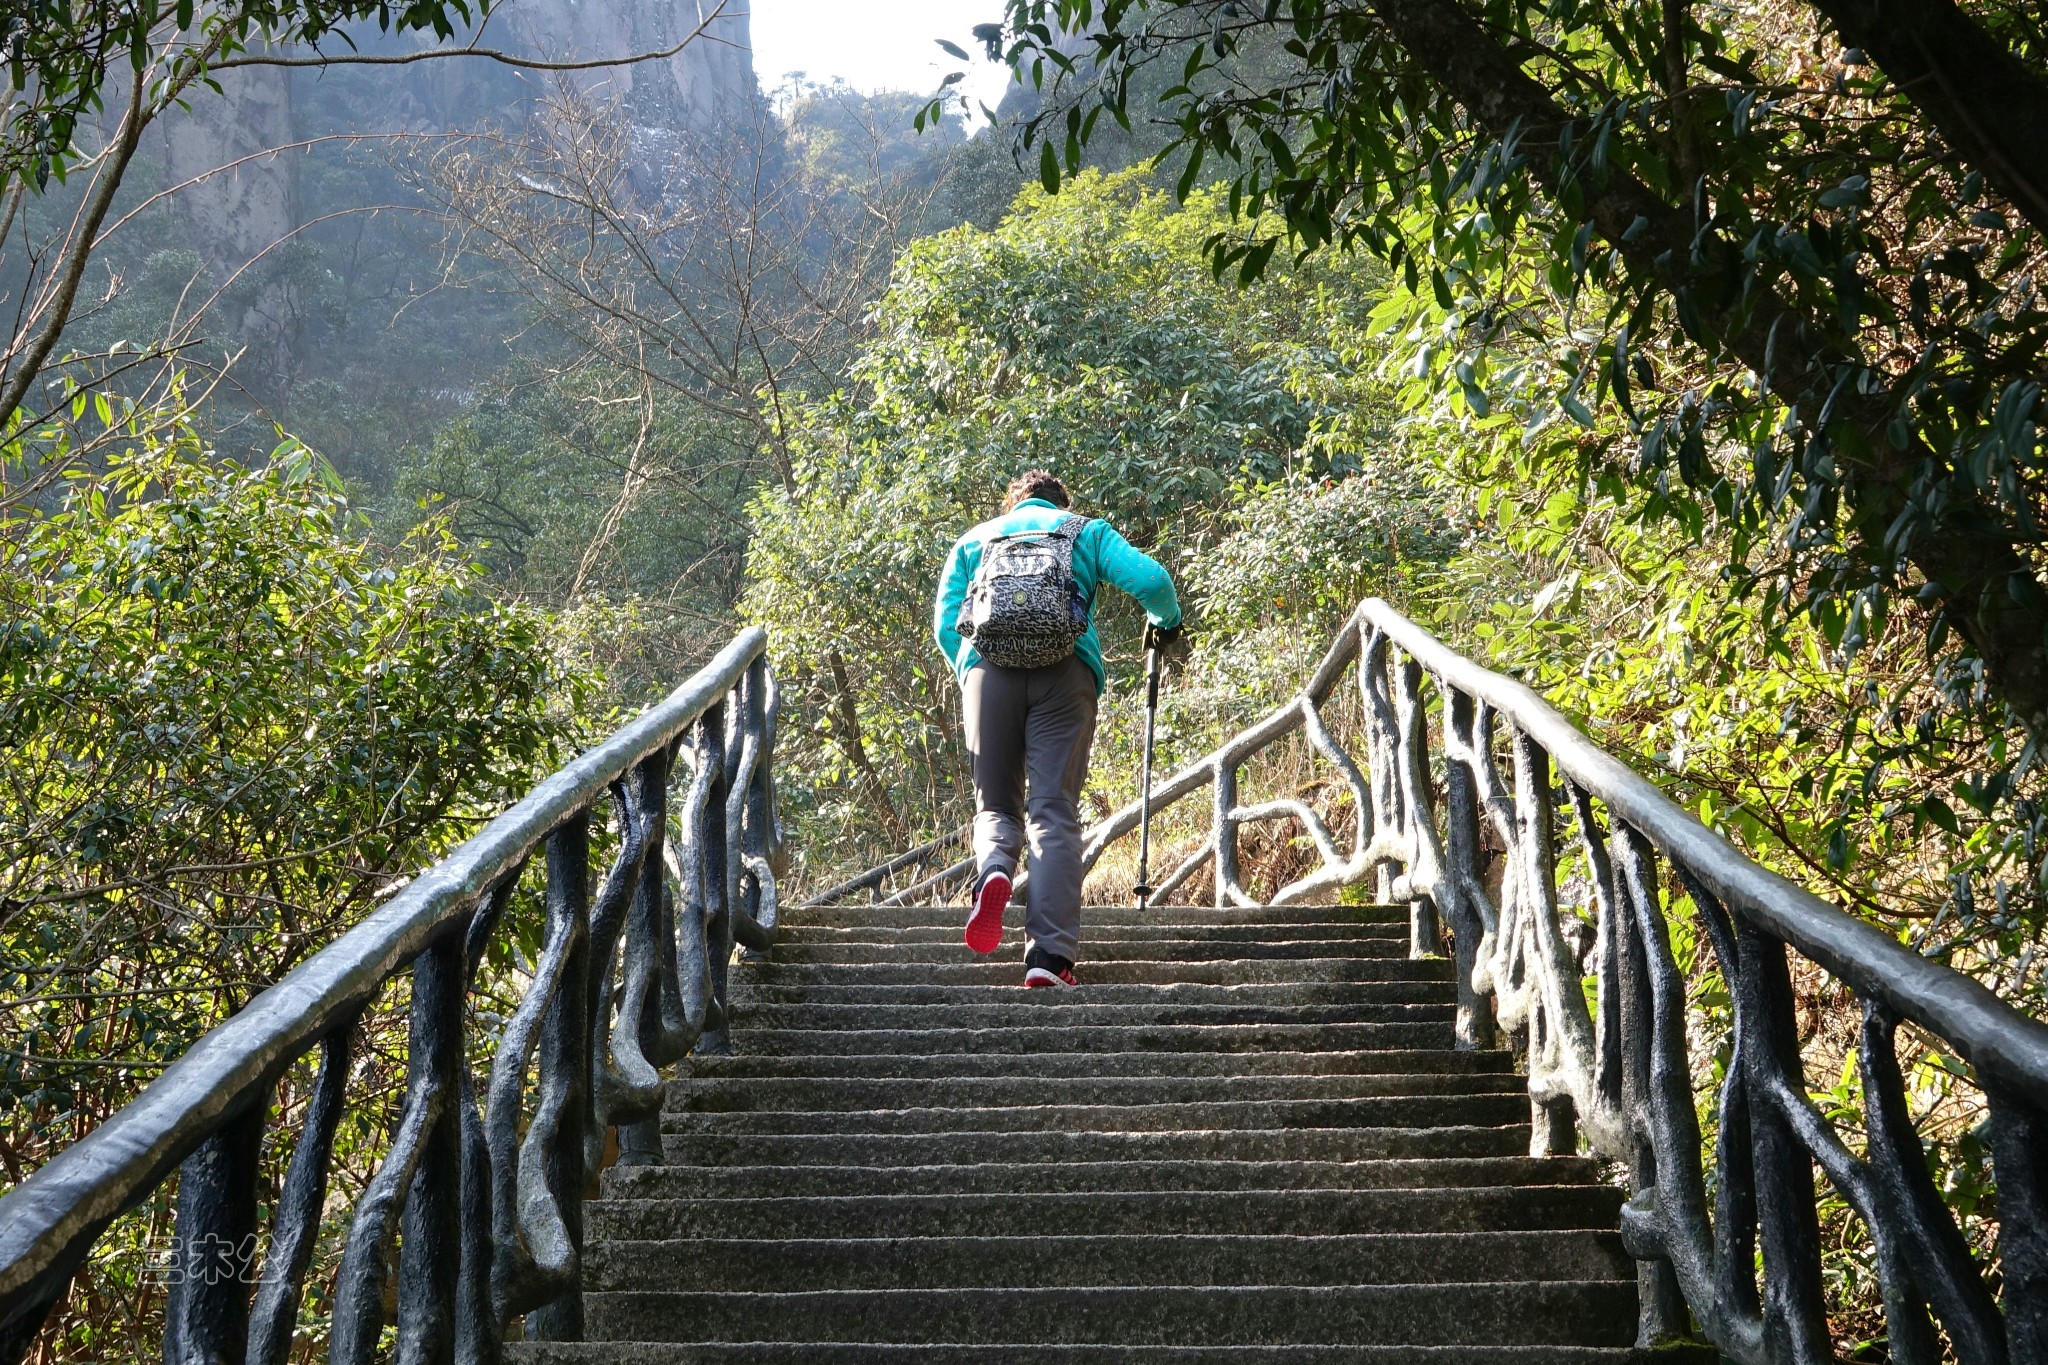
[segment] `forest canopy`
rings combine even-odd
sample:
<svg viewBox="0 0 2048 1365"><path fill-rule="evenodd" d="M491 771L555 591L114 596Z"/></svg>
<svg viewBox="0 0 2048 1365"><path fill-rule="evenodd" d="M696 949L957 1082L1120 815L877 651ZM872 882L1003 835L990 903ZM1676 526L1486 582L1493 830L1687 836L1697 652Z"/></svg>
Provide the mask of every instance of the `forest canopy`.
<svg viewBox="0 0 2048 1365"><path fill-rule="evenodd" d="M2048 731L2048 642L2041 636L2041 377L2048 322L2039 294L2048 194L2048 35L2034 6L1916 0L1891 10L1847 0L1798 6L1590 5L1574 0L1276 0L1261 7L1222 0L1011 0L1007 22L982 29L990 49L1056 93L1024 130L1049 185L1078 167L1094 130L1135 118L1162 123L1181 191L1220 173L1244 222L1205 244L1215 267L1256 279L1280 253L1358 248L1399 271L1415 303L1386 334L1433 383L1482 416L1499 405L1532 432L1526 446L1643 515L1723 528L1730 581L1779 612L1806 613L1852 650L1896 608L1914 609L1932 649L1982 679L2037 741ZM1051 30L1089 35L1085 66L1050 42ZM1144 77L1162 66L1180 77L1163 91Z"/></svg>

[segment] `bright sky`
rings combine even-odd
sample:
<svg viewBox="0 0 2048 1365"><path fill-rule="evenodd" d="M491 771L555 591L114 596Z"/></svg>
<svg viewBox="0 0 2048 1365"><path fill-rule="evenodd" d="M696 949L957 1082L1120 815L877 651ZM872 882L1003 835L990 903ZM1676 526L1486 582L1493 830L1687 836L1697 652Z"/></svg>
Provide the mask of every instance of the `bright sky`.
<svg viewBox="0 0 2048 1365"><path fill-rule="evenodd" d="M940 37L951 40L971 55L962 86L970 99L996 106L1008 83L1008 68L983 60L970 32L975 24L1000 19L1003 0L749 0L756 71L764 86L773 88L787 72L802 71L812 80L825 81L837 76L863 92L887 88L924 92L935 91L945 75L964 66L935 44Z"/></svg>

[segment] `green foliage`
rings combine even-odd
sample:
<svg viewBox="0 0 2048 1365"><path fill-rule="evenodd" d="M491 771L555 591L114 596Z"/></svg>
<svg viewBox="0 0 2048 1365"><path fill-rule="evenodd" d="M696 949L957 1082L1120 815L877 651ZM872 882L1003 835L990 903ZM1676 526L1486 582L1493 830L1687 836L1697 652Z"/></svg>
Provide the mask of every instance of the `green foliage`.
<svg viewBox="0 0 2048 1365"><path fill-rule="evenodd" d="M938 231L964 224L989 232L1001 224L1028 178L1017 164L1007 139L989 131L947 149L941 156L940 181L926 222L929 231Z"/></svg>
<svg viewBox="0 0 2048 1365"><path fill-rule="evenodd" d="M985 474L1040 463L1074 478L1100 506L1118 508L1147 532L1171 524L1179 509L1223 493L1239 473L1276 477L1306 441L1317 411L1290 391L1289 371L1310 325L1315 295L1293 283L1242 297L1207 282L1192 252L1206 228L1219 221L1221 204L1208 200L1181 214L1135 177L1096 177L1056 200L1027 190L1012 217L993 233L959 231L918 243L905 257L877 314L875 336L853 374L864 402L832 414L848 439L954 449L950 457Z"/></svg>
<svg viewBox="0 0 2048 1365"><path fill-rule="evenodd" d="M742 509L761 473L744 424L668 393L634 392L601 366L539 376L520 366L434 435L427 447L401 453L392 497L381 506L376 521L385 534L414 523L442 526L490 572L492 592L608 617L611 649L594 639L614 697L661 696L723 642L738 597L746 543Z"/></svg>
<svg viewBox="0 0 2048 1365"><path fill-rule="evenodd" d="M954 821L962 794L954 679L929 638L931 598L947 547L970 526L992 514L1008 477L1034 464L1061 472L1087 512L1105 516L1176 569L1197 546L1234 529L1231 613L1255 580L1262 590L1294 548L1271 539L1286 519L1280 494L1250 490L1357 470L1360 461L1326 439L1344 423L1326 397L1366 386L1351 364L1315 339L1342 318L1363 326L1369 275L1313 270L1247 291L1218 285L1200 263L1199 243L1228 213L1220 199L1202 198L1180 211L1136 175L1086 175L1055 199L1029 189L994 233L963 228L917 243L900 263L849 391L798 409L787 430L798 486L757 500L745 612L770 630L797 721L815 741L789 746L793 807L834 832L835 860L850 861L847 834L876 834L884 844ZM1373 484L1330 493L1323 526L1371 502L1381 530L1421 514L1395 471ZM1137 650L1138 614L1111 593L1098 608L1114 678L1125 679ZM1362 572L1323 561L1319 591L1332 595ZM1241 525L1231 513L1241 496L1254 500ZM1396 485L1411 502L1376 505ZM1372 529L1352 534L1346 546L1374 540Z"/></svg>
<svg viewBox="0 0 2048 1365"><path fill-rule="evenodd" d="M0 501L0 620L0 996L8 1018L0 1081L9 1114L3 1138L13 1169L111 1109L204 1030L356 920L393 878L428 861L561 759L593 680L552 648L547 617L489 600L443 526L429 523L391 551L375 546L320 460L289 442L259 469L223 461L198 442L188 413L101 409L113 433L90 465L43 432L33 458L18 441L0 468L8 489L39 471L57 478L35 503Z"/></svg>
<svg viewBox="0 0 2048 1365"><path fill-rule="evenodd" d="M1438 570L1459 548L1462 538L1445 513L1445 497L1427 486L1415 464L1395 458L1375 459L1354 475L1311 482L1299 479L1249 489L1230 514L1230 531L1189 561L1187 579L1202 603L1205 630L1282 622L1294 630L1328 635L1367 596L1407 597L1407 576L1429 566Z"/></svg>
<svg viewBox="0 0 2048 1365"><path fill-rule="evenodd" d="M2027 789L1992 796L1985 776L2014 760L2007 733L1945 702L1946 677L1906 629L1893 624L1849 656L1812 621L1772 619L1759 601L1731 596L1717 569L1717 545L1698 546L1674 526L1633 522L1557 482L1497 490L1485 529L1448 566L1428 604L1433 624L1455 641L1524 677L1616 753L1628 755L1702 819L1767 864L2025 1003L2041 999L2025 968L2040 925L2041 842L2037 809Z"/></svg>
<svg viewBox="0 0 2048 1365"><path fill-rule="evenodd" d="M1884 614L1916 613L1933 649L1969 664L2039 737L2048 719L2048 656L2038 631L2042 396L2038 361L2048 324L2038 301L2039 210L1997 199L2009 166L1977 155L1970 123L1925 103L1930 79L1893 81L1809 8L1589 6L1569 0L1491 0L1474 11L1446 0L1364 7L1300 0L1251 9L1222 0L1140 5L1121 0L1011 0L1007 25L986 26L990 51L1047 80L1085 72L1050 41L1052 32L1090 32L1089 100L1051 108L1028 128L1053 183L1075 169L1096 131L1149 115L1170 125L1182 192L1220 173L1243 220L1206 241L1213 266L1255 279L1288 252L1356 245L1399 271L1416 304L1386 334L1413 372L1482 416L1519 389L1518 422L1555 433L1540 449L1641 516L1671 518L1697 536L1711 523L1734 585L1853 643ZM1961 27L2013 67L2011 90L2048 102L2039 18L2004 3L1978 7ZM1273 79L1209 88L1204 73L1277 40L1289 59ZM1147 99L1146 71L1174 69L1180 81ZM1967 106L1970 75L1943 77Z"/></svg>
<svg viewBox="0 0 2048 1365"><path fill-rule="evenodd" d="M860 92L839 79L829 83L805 82L777 93L791 157L816 182L860 193L900 175L931 176L938 167L941 151L961 145L965 140L958 120L943 119L930 124L929 132L913 123L925 100L906 91Z"/></svg>
<svg viewBox="0 0 2048 1365"><path fill-rule="evenodd" d="M1699 541L1671 521L1634 519L1513 438L1476 460L1470 414L1462 425L1445 417L1443 464L1462 473L1480 528L1443 568L1421 616L1460 648L1523 677L1595 737L1757 860L2037 1014L2048 1002L2032 969L2042 945L2042 841L2035 783L2000 790L1995 776L2017 760L2009 731L1950 701L1946 662L1929 659L1916 630L1896 620L1878 626L1851 652L1813 620L1772 614L1764 602L1731 594L1722 570L1726 529ZM1929 1166L1970 1242L1988 1262L1996 1237L1981 1138L1984 1097L1963 1067L1902 1034L1912 1106L1928 1145ZM1861 1095L1848 1092L1859 1019L1854 996L1821 973L1806 971L1797 979L1810 1090L1854 1144ZM1871 1239L1836 1191L1821 1197L1827 1282L1837 1339L1869 1346L1857 1359L1881 1359L1883 1329ZM1713 1142L1718 1087L1728 1065L1732 999L1683 899L1673 894L1670 924L1677 963L1689 982L1703 1130Z"/></svg>

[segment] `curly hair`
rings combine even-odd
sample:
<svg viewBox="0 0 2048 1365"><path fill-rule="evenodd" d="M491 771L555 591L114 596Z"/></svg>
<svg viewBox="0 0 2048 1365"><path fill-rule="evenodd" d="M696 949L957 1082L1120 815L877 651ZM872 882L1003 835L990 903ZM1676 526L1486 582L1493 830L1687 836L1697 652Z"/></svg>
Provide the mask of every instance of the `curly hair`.
<svg viewBox="0 0 2048 1365"><path fill-rule="evenodd" d="M1045 500L1061 508L1071 508L1070 495L1064 483L1058 476L1044 469L1030 469L1014 478L1008 486L1002 508L1005 514L1023 501L1034 498Z"/></svg>

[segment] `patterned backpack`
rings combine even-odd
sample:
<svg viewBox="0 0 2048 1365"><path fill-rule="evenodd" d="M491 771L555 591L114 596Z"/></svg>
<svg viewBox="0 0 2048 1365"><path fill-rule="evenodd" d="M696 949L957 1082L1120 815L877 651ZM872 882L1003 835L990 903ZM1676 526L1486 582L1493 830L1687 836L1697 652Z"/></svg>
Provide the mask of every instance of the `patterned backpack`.
<svg viewBox="0 0 2048 1365"><path fill-rule="evenodd" d="M959 613L957 629L992 666L1024 669L1048 666L1068 658L1089 625L1089 604L1073 574L1073 546L1090 519L1069 513L1050 531L1023 531L994 537L983 544L979 564Z"/></svg>

